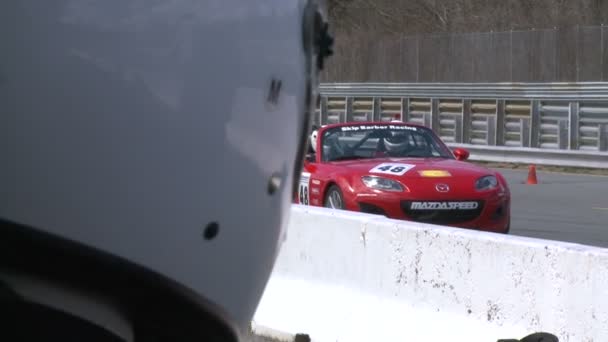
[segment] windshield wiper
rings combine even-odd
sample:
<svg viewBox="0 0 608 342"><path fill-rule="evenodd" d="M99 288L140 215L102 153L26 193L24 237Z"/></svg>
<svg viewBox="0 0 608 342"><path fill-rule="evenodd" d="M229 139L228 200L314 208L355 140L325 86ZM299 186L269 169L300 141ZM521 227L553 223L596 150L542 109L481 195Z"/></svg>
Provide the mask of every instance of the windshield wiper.
<svg viewBox="0 0 608 342"><path fill-rule="evenodd" d="M444 156L427 155L415 154L407 154L403 156L399 156L402 158L436 158L445 159L450 157Z"/></svg>
<svg viewBox="0 0 608 342"><path fill-rule="evenodd" d="M332 159L329 161L336 161L353 160L367 158L367 157L360 156L354 155L350 155L352 156L343 156Z"/></svg>

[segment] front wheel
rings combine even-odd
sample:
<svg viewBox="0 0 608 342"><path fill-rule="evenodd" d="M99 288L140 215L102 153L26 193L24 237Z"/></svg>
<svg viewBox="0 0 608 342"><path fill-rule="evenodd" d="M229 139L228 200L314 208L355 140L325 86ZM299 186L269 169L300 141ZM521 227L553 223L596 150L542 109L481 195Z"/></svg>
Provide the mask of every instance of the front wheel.
<svg viewBox="0 0 608 342"><path fill-rule="evenodd" d="M345 207L342 193L338 186L334 185L332 185L328 190L325 197L325 207L329 208L338 209L344 209Z"/></svg>

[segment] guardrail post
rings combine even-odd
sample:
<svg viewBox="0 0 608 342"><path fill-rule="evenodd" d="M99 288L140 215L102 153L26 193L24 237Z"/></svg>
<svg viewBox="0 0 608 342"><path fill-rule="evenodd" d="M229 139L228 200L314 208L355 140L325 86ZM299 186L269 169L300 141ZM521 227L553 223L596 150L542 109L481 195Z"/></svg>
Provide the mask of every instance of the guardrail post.
<svg viewBox="0 0 608 342"><path fill-rule="evenodd" d="M464 99L462 106L462 123L461 127L462 131L461 136L462 134L462 143L469 143L470 141L471 116L471 112L472 100L468 99Z"/></svg>
<svg viewBox="0 0 608 342"><path fill-rule="evenodd" d="M505 137L504 139L505 121L505 100L498 99L496 103L496 134L495 145L504 145Z"/></svg>
<svg viewBox="0 0 608 342"><path fill-rule="evenodd" d="M407 98L402 98L401 101L401 120L405 122L408 122L410 119L410 101L409 97Z"/></svg>
<svg viewBox="0 0 608 342"><path fill-rule="evenodd" d="M425 113L423 116L424 123L422 124L425 126L430 128L432 127L431 118L431 114L429 113Z"/></svg>
<svg viewBox="0 0 608 342"><path fill-rule="evenodd" d="M353 116L353 105L354 99L351 97L346 97L345 102L345 116L344 118L340 117L339 122L350 122L354 121Z"/></svg>
<svg viewBox="0 0 608 342"><path fill-rule="evenodd" d="M496 145L496 127L497 121L495 116L487 116L486 120L487 120L486 142L488 146Z"/></svg>
<svg viewBox="0 0 608 342"><path fill-rule="evenodd" d="M520 142L522 147L530 147L530 119L527 119L523 118L521 119L520 120Z"/></svg>
<svg viewBox="0 0 608 342"><path fill-rule="evenodd" d="M540 110L541 102L538 100L531 100L531 115L529 135L529 147L536 148L540 146L540 121L541 123Z"/></svg>
<svg viewBox="0 0 608 342"><path fill-rule="evenodd" d="M375 121L381 121L381 98L377 97L373 97L372 108L372 113L374 122Z"/></svg>
<svg viewBox="0 0 608 342"><path fill-rule="evenodd" d="M430 122L431 126L430 126L433 131L438 135L440 135L440 126L439 103L439 99L435 98L432 98L431 101Z"/></svg>
<svg viewBox="0 0 608 342"><path fill-rule="evenodd" d="M570 139L569 136L568 122L565 120L559 120L558 123L558 135L557 137L558 149L568 149L568 143Z"/></svg>
<svg viewBox="0 0 608 342"><path fill-rule="evenodd" d="M601 151L608 151L608 125L604 123L602 123L598 125L598 150Z"/></svg>
<svg viewBox="0 0 608 342"><path fill-rule="evenodd" d="M568 146L570 150L575 150L579 149L579 119L580 115L579 114L580 106L579 102L570 102L569 109L569 131Z"/></svg>
<svg viewBox="0 0 608 342"><path fill-rule="evenodd" d="M459 116L455 117L455 125L454 138L456 143L463 143L463 134L462 136L463 131L462 128L463 126L462 119L463 121L462 116Z"/></svg>
<svg viewBox="0 0 608 342"><path fill-rule="evenodd" d="M327 104L328 98L325 96L321 96L320 101L320 121L319 125L325 125L328 121L328 113Z"/></svg>

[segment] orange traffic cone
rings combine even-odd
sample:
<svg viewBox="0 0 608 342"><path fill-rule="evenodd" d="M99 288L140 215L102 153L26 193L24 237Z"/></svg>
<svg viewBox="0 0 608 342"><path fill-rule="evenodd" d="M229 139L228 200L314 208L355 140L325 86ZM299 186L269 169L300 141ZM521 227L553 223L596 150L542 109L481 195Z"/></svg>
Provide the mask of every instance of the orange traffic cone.
<svg viewBox="0 0 608 342"><path fill-rule="evenodd" d="M530 165L529 168L528 178L526 184L532 185L537 184L538 184L537 179L536 173L536 169L535 165Z"/></svg>

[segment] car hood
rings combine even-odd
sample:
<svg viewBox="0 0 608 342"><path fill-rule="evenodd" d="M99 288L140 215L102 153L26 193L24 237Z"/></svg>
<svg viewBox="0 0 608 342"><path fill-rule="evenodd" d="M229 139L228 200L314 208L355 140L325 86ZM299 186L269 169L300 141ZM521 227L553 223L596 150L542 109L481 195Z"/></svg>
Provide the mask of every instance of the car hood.
<svg viewBox="0 0 608 342"><path fill-rule="evenodd" d="M466 162L453 159L435 158L376 158L372 159L362 159L331 162L335 167L342 168L344 172L359 175L375 175L398 179L427 178L450 178L454 179L473 178L477 178L482 176L496 174L492 170ZM403 174L387 172L372 172L370 171L382 164L405 164L407 171Z"/></svg>

